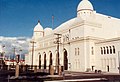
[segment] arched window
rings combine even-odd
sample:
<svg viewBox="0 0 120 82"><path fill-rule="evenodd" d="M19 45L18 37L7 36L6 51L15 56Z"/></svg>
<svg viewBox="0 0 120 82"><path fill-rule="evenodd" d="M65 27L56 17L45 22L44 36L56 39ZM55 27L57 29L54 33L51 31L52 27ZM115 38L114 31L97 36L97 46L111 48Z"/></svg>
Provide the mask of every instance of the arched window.
<svg viewBox="0 0 120 82"><path fill-rule="evenodd" d="M113 46L113 52L115 55L115 46Z"/></svg>
<svg viewBox="0 0 120 82"><path fill-rule="evenodd" d="M103 54L103 50L101 46L101 54Z"/></svg>
<svg viewBox="0 0 120 82"><path fill-rule="evenodd" d="M104 54L106 54L106 50L104 46L103 49L104 47Z"/></svg>
<svg viewBox="0 0 120 82"><path fill-rule="evenodd" d="M107 45L106 49L107 47L107 54L109 54L109 50Z"/></svg>
<svg viewBox="0 0 120 82"><path fill-rule="evenodd" d="M111 46L109 46L110 48L110 54L112 54L112 50Z"/></svg>
<svg viewBox="0 0 120 82"><path fill-rule="evenodd" d="M79 54L79 47L78 49L78 56Z"/></svg>
<svg viewBox="0 0 120 82"><path fill-rule="evenodd" d="M77 53L77 49L75 47L75 56Z"/></svg>
<svg viewBox="0 0 120 82"><path fill-rule="evenodd" d="M94 55L94 49L95 48L91 47L91 54Z"/></svg>

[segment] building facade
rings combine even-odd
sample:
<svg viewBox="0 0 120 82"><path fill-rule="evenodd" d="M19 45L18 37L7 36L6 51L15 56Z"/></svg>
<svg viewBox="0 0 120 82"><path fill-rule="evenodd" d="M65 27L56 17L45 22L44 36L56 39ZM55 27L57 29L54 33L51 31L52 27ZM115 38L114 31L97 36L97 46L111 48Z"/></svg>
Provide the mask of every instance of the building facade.
<svg viewBox="0 0 120 82"><path fill-rule="evenodd" d="M116 73L120 71L118 69L119 65L119 61L120 41L120 19L108 16L98 13L94 10L93 6L89 0L82 0L79 4L77 8L77 15L76 17L72 19L67 21L56 28L57 29L45 28L44 30L40 23L40 21L37 22L39 23L35 26L33 36L29 45L30 45L29 51L29 55L27 55L25 59L27 60L26 64L33 65L41 65L43 70L44 69L48 69L49 65L57 66L58 65L64 66L64 69L67 70L74 71L78 71L82 72L90 70L92 71L97 70L101 70L107 72L112 72Z"/></svg>

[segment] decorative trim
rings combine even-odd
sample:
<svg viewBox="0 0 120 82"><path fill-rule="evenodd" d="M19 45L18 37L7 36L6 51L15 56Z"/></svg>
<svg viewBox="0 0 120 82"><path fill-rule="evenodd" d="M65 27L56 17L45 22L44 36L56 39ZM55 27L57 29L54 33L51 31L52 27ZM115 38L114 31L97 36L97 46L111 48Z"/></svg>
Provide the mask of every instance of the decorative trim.
<svg viewBox="0 0 120 82"><path fill-rule="evenodd" d="M44 31L33 31L36 32L43 32L44 34Z"/></svg>
<svg viewBox="0 0 120 82"><path fill-rule="evenodd" d="M83 10L87 10L94 11L90 9L82 9L77 11L78 12Z"/></svg>
<svg viewBox="0 0 120 82"><path fill-rule="evenodd" d="M116 38L108 39L96 42L95 44L105 43L109 42L118 41L120 40L120 37L118 37Z"/></svg>

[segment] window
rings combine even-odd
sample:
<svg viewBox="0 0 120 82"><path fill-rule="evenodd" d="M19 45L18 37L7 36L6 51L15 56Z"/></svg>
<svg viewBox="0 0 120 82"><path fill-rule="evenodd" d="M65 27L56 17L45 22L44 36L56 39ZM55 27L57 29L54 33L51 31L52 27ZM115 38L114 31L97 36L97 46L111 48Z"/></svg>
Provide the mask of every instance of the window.
<svg viewBox="0 0 120 82"><path fill-rule="evenodd" d="M79 54L79 47L78 49L78 56Z"/></svg>
<svg viewBox="0 0 120 82"><path fill-rule="evenodd" d="M104 54L106 54L106 50L104 46L103 49L104 47Z"/></svg>
<svg viewBox="0 0 120 82"><path fill-rule="evenodd" d="M106 49L107 47L107 54L109 54L109 50L107 46Z"/></svg>
<svg viewBox="0 0 120 82"><path fill-rule="evenodd" d="M94 55L94 49L95 48L91 47L91 54Z"/></svg>
<svg viewBox="0 0 120 82"><path fill-rule="evenodd" d="M79 48L75 48L75 55L80 55L80 49Z"/></svg>
<svg viewBox="0 0 120 82"><path fill-rule="evenodd" d="M113 46L100 47L101 49L101 54L115 54L116 52L114 44Z"/></svg>
<svg viewBox="0 0 120 82"><path fill-rule="evenodd" d="M109 46L110 48L110 54L112 54L112 50L111 46Z"/></svg>
<svg viewBox="0 0 120 82"><path fill-rule="evenodd" d="M77 53L77 51L75 47L75 56Z"/></svg>
<svg viewBox="0 0 120 82"><path fill-rule="evenodd" d="M113 52L115 55L115 47L113 45Z"/></svg>
<svg viewBox="0 0 120 82"><path fill-rule="evenodd" d="M103 50L101 46L101 54L103 54Z"/></svg>

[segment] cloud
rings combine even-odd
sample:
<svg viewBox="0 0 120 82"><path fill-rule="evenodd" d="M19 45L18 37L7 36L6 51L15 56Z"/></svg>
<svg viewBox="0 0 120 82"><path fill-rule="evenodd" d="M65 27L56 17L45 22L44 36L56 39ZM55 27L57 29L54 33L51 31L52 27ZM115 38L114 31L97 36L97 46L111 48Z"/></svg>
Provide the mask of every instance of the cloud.
<svg viewBox="0 0 120 82"><path fill-rule="evenodd" d="M8 56L10 55L12 58L14 55L14 47L15 49L15 54L22 54L23 55L28 53L29 44L30 38L26 37L6 37L0 36L0 52L5 52L5 55ZM5 47L4 48L1 46L5 45ZM23 51L20 51L21 50Z"/></svg>

